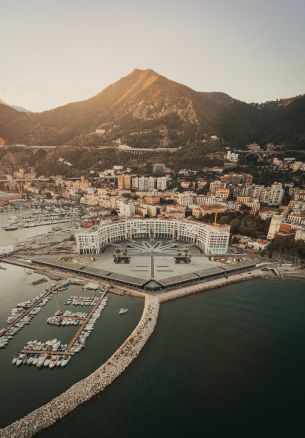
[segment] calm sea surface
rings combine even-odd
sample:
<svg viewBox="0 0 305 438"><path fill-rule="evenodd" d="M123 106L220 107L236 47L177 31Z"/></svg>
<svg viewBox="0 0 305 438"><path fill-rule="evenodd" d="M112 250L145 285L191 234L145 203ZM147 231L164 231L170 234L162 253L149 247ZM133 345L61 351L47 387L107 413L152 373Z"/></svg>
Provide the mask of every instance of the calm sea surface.
<svg viewBox="0 0 305 438"><path fill-rule="evenodd" d="M113 438L168 437L269 437L305 437L305 283L293 281L256 280L215 290L162 305L156 331L140 356L117 381L99 396L83 405L53 427L39 435L44 438L93 437Z"/></svg>

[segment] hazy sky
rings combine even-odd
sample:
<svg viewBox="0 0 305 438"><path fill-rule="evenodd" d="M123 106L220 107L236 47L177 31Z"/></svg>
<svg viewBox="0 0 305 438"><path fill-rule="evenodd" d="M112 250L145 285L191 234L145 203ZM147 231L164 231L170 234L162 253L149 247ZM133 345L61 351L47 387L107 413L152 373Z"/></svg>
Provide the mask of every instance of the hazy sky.
<svg viewBox="0 0 305 438"><path fill-rule="evenodd" d="M305 93L305 0L92 0L0 0L0 98L12 104L21 105L35 111L39 111L90 97L100 91L110 83L128 74L135 68L151 68L163 75L201 91L223 91L237 98L247 101L261 101Z"/></svg>

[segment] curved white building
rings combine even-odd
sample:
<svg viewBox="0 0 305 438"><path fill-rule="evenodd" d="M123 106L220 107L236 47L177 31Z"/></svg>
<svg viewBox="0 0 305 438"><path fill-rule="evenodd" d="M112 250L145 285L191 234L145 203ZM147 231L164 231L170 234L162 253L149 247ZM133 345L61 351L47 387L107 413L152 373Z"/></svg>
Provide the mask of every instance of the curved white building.
<svg viewBox="0 0 305 438"><path fill-rule="evenodd" d="M206 224L188 221L169 220L159 219L136 219L117 222L105 223L91 229L85 229L77 232L75 236L79 254L97 254L101 252L102 248L112 243L124 240L141 239L169 239L188 242L198 246L207 254L225 254L228 249L229 238L230 234L222 229Z"/></svg>

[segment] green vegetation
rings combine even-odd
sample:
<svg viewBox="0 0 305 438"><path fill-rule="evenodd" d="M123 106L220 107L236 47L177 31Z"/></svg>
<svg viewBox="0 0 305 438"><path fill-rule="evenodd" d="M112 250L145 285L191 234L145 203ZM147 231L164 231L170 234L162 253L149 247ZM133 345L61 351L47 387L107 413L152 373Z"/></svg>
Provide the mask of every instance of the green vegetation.
<svg viewBox="0 0 305 438"><path fill-rule="evenodd" d="M249 214L249 210L246 206L242 206L241 211L226 211L217 215L217 223L224 225L230 225L231 227L230 232L232 237L233 236L238 234L248 236L252 238L260 238L265 239L267 235L270 223L270 220L263 220L258 216L254 216ZM210 215L206 215L203 219L204 222L208 222L210 223L214 221L215 215L214 214Z"/></svg>
<svg viewBox="0 0 305 438"><path fill-rule="evenodd" d="M274 256L280 257L300 263L305 263L305 242L302 240L294 240L288 236L287 237L275 239L270 243L265 251L271 259Z"/></svg>

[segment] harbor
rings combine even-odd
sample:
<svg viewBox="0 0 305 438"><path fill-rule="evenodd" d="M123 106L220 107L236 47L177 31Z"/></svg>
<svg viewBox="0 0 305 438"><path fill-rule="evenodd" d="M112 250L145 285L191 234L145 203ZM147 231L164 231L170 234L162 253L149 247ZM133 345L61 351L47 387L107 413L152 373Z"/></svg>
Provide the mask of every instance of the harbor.
<svg viewBox="0 0 305 438"><path fill-rule="evenodd" d="M86 345L86 340L93 331L95 323L100 316L108 301L108 297L105 297L106 292L101 292L101 294L96 300L90 312L84 317L75 316L73 317L77 322L81 322L80 326L68 344L64 344L55 338L44 342L40 342L36 340L32 341L28 341L20 353L13 358L12 363L18 365L34 365L40 368L45 367L54 368L55 366L60 367L65 367L70 361L72 356L81 351ZM67 324L71 326L76 324Z"/></svg>
<svg viewBox="0 0 305 438"><path fill-rule="evenodd" d="M6 223L1 226L4 231L14 231L20 228L32 228L41 226L52 225L53 227L57 224L61 224L71 222L79 222L80 218L80 211L81 211L79 207L61 208L56 207L51 209L45 208L44 210L40 209L41 210L35 209L31 210L30 214L24 214L20 212L19 216L13 215L9 215Z"/></svg>
<svg viewBox="0 0 305 438"><path fill-rule="evenodd" d="M50 426L58 420L62 418L81 404L98 394L102 391L124 372L127 367L136 359L149 338L152 334L156 325L159 311L159 302L158 298L146 295L144 309L141 318L138 324L131 334L107 361L89 376L78 382L66 391L46 404L31 412L25 417L19 420L0 431L1 438L8 438L25 436L29 437Z"/></svg>
<svg viewBox="0 0 305 438"><path fill-rule="evenodd" d="M90 374L109 358L114 351L120 346L132 331L140 319L143 307L143 299L119 296L109 293L109 300L101 315L97 320L90 335L86 340L86 347L76 354L66 367L56 367L51 368L44 366L39 368L32 364L28 366L21 365L18 367L12 364L12 359L20 353L29 340L45 341L55 339L60 340L62 344L69 345L81 325L75 326L53 326L47 323L47 319L55 314L59 308L64 312L69 309L72 313L81 312L90 313L91 307L65 306L65 301L73 295L92 296L99 293L82 290L82 286L74 285L69 285L68 289L58 292L24 328L12 338L6 348L0 350L1 370L0 382L2 390L0 396L1 409L0 416L0 428L23 416L34 409L60 394L72 385ZM32 286L33 279L39 278L38 274L27 275L25 269L4 264L6 270L1 270L0 275L1 281L8 286L1 289L0 328L5 327L7 318L11 309L18 303L36 297L39 291L39 286ZM128 314L122 317L118 314L120 307L129 308ZM42 287L50 287L55 282L50 280Z"/></svg>

